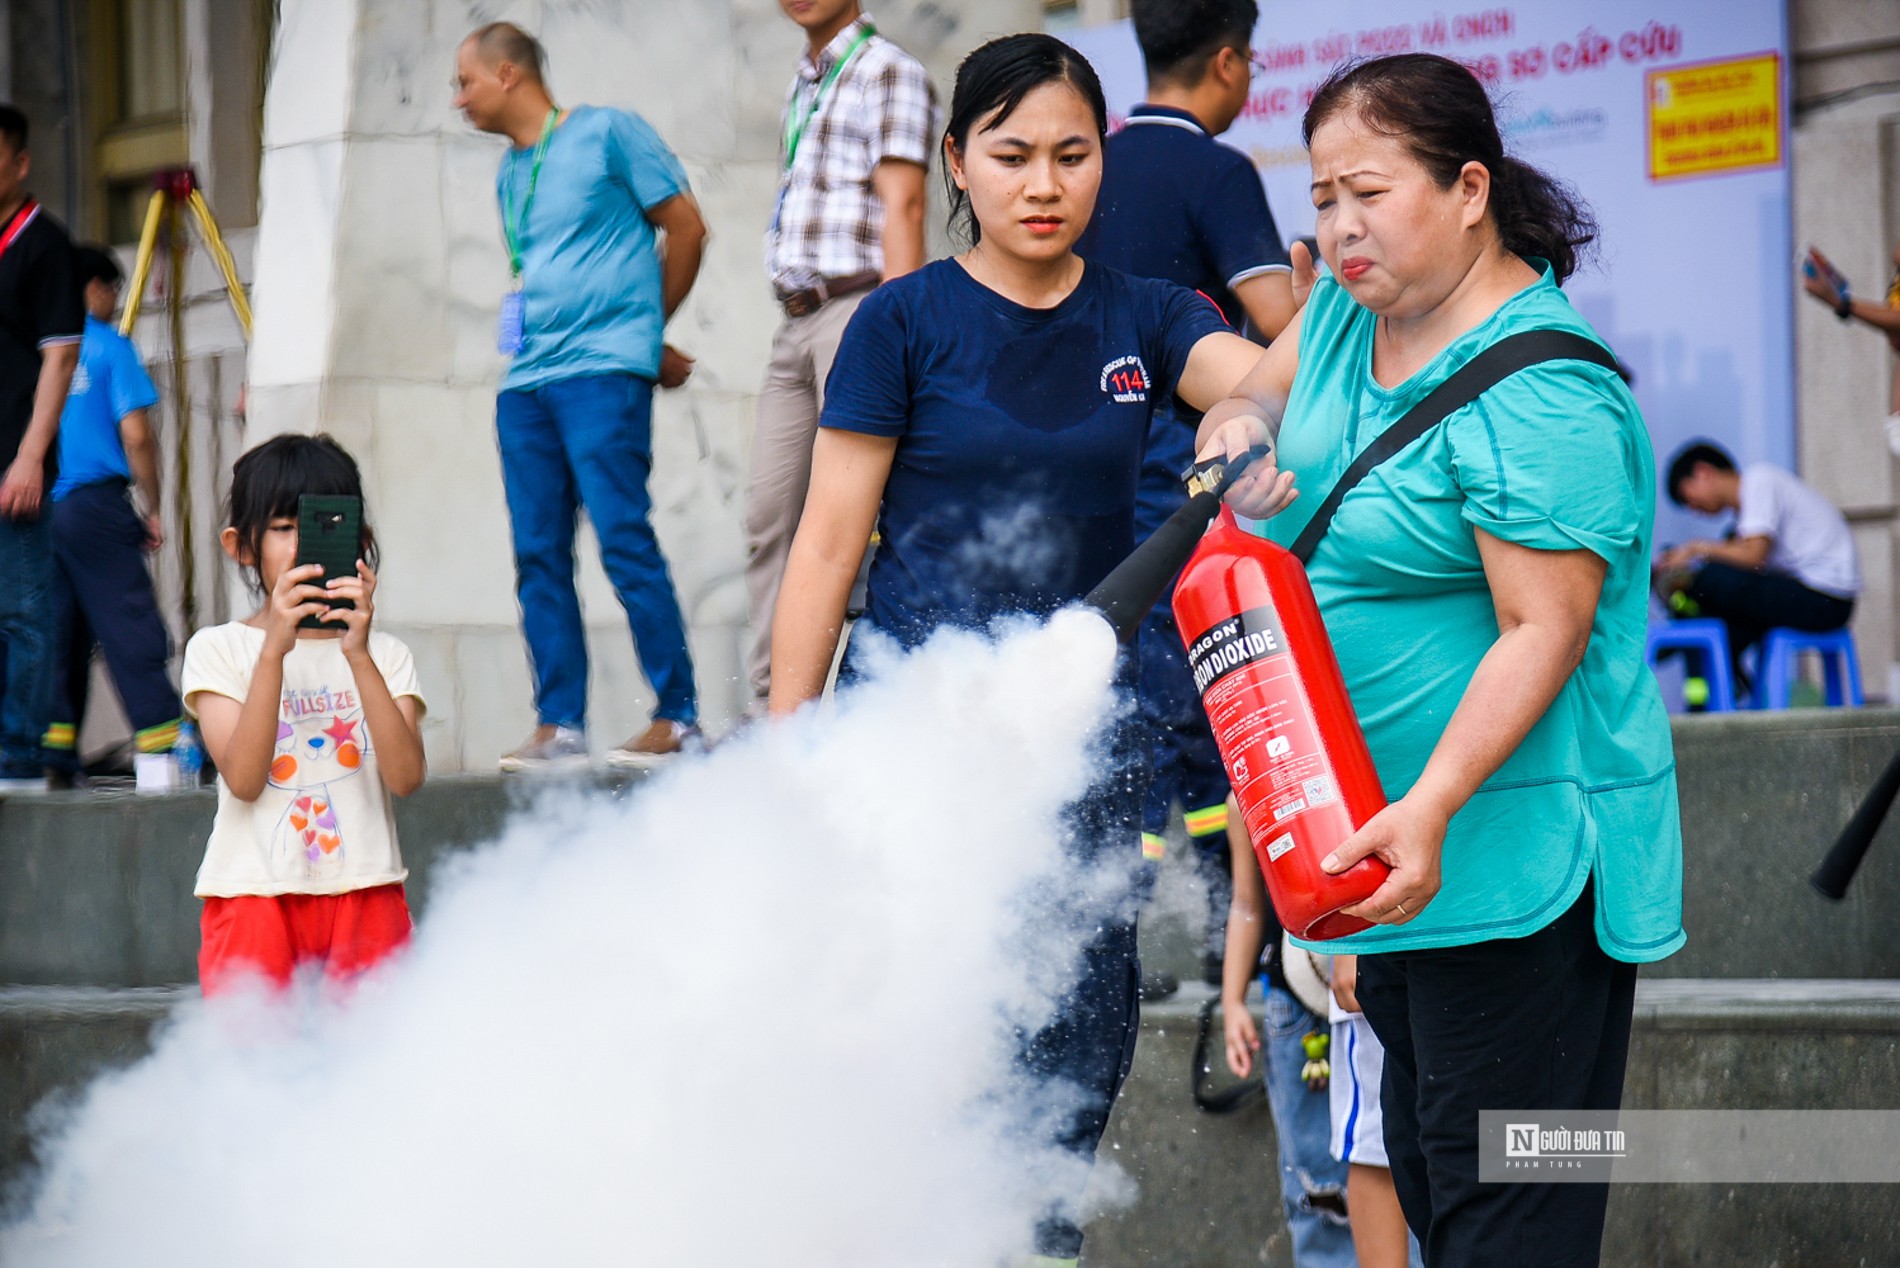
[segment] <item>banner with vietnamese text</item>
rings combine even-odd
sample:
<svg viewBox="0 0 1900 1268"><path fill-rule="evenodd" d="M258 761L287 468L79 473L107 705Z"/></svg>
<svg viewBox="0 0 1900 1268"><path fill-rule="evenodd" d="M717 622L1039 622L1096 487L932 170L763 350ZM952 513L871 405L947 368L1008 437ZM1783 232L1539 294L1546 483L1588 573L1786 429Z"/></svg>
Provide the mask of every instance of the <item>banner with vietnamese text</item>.
<svg viewBox="0 0 1900 1268"><path fill-rule="evenodd" d="M1603 230L1596 262L1565 287L1573 302L1631 369L1660 461L1687 438L1711 435L1746 461L1763 459L1793 467L1792 317L1794 264L1787 157L1787 40L1783 5L1776 0L1598 0L1590 6L1532 0L1505 7L1448 9L1418 0L1264 0L1254 42L1259 68L1246 110L1223 139L1249 155L1259 169L1282 236L1289 241L1314 229L1300 116L1320 81L1341 60L1407 51L1435 51L1466 62L1491 89L1510 152L1572 184L1591 207ZM1144 96L1144 73L1129 22L1066 34L1099 68L1116 120ZM1659 509L1658 542L1708 531L1664 502Z"/></svg>

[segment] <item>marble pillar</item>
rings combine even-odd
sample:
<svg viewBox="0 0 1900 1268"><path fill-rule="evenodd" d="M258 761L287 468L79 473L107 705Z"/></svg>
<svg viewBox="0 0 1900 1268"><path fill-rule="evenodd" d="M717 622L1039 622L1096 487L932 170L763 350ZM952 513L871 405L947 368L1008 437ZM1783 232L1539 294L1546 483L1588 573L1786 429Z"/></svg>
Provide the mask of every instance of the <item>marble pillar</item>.
<svg viewBox="0 0 1900 1268"><path fill-rule="evenodd" d="M682 158L713 234L699 284L668 330L670 340L699 359L692 383L655 404L655 522L686 611L708 728L720 731L741 705L745 611L740 520L753 407L776 317L763 272L762 234L773 202L780 103L803 37L772 0L643 0L620 5L568 0L282 0L266 97L249 396L249 440L288 430L329 431L364 464L370 508L385 553L379 620L414 649L431 706L424 732L435 769L487 769L533 725L527 662L518 631L505 507L493 435L493 395L503 366L492 339L496 307L508 281L492 184L504 142L475 132L450 108L453 53L469 29L489 20L513 19L545 40L556 100L626 107L647 117ZM597 749L615 744L644 726L653 701L638 672L625 622L587 537L578 569L593 668L589 725ZM946 97L957 60L988 36L1041 26L1037 0L900 0L873 10L880 28L925 60Z"/></svg>

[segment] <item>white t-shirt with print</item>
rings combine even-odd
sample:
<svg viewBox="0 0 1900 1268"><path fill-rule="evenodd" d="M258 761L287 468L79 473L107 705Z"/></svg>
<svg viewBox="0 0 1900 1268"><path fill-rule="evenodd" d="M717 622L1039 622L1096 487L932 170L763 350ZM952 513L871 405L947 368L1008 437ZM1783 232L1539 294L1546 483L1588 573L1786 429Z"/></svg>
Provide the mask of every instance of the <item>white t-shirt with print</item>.
<svg viewBox="0 0 1900 1268"><path fill-rule="evenodd" d="M407 874L400 857L389 793L382 782L354 678L338 638L300 638L284 659L277 742L266 787L254 802L239 800L220 777L216 818L194 889L198 897L294 894L338 894L403 881ZM244 701L264 640L264 631L239 621L199 631L187 645L182 676L183 701L195 717L197 695L208 692ZM410 650L392 635L371 631L368 649L393 698L411 697L424 709Z"/></svg>
<svg viewBox="0 0 1900 1268"><path fill-rule="evenodd" d="M1739 538L1766 536L1772 540L1765 564L1769 570L1789 575L1811 589L1840 598L1854 598L1862 587L1851 532L1843 513L1819 493L1786 470L1768 463L1755 463L1741 473L1736 534Z"/></svg>

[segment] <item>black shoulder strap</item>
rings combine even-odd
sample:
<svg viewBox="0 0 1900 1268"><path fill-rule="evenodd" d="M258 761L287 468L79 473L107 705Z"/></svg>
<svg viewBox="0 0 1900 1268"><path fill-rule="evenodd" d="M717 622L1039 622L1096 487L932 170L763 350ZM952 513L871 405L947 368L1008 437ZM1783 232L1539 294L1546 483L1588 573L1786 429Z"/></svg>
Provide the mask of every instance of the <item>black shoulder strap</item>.
<svg viewBox="0 0 1900 1268"><path fill-rule="evenodd" d="M1510 335L1484 349L1432 391L1360 453L1335 484L1290 549L1303 565L1309 560L1347 494L1376 467L1405 449L1452 413L1475 400L1493 386L1521 370L1549 360L1583 360L1625 374L1613 355L1600 344L1574 332L1541 328Z"/></svg>

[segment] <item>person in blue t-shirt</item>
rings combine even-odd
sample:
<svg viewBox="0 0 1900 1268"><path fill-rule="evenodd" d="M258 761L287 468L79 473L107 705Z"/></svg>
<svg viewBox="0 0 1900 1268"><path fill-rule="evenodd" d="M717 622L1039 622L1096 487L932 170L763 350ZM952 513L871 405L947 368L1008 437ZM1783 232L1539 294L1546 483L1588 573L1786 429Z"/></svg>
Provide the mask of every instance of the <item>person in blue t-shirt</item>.
<svg viewBox="0 0 1900 1268"><path fill-rule="evenodd" d="M160 398L131 341L110 325L123 277L118 264L103 247L75 247L74 259L87 313L79 360L59 423L58 478L52 489L51 525L57 568L55 600L62 635L55 640L51 679L53 704L43 743L45 762L55 781L70 781L78 769L78 728L85 711L92 650L99 647L142 754L169 752L176 741L183 708L169 675L170 640L158 608L145 556L162 543L157 449L147 412Z"/></svg>
<svg viewBox="0 0 1900 1268"><path fill-rule="evenodd" d="M539 42L511 23L492 23L472 33L458 50L455 105L480 130L506 136L514 143L498 171L497 192L514 282L501 307L499 349L512 358L498 397L496 422L517 567L517 590L535 685L537 729L525 744L500 760L504 772L586 765L587 652L574 575L573 550L578 511L584 506L597 534L602 564L626 612L640 665L658 699L650 727L606 755L611 766L648 767L699 742L696 690L679 602L650 521L651 415L653 387L678 387L690 372L692 362L662 342L663 327L690 290L700 265L707 231L680 164L651 126L634 114L601 107L556 108L544 81L545 55Z"/></svg>
<svg viewBox="0 0 1900 1268"><path fill-rule="evenodd" d="M970 55L959 70L943 147L954 209L971 249L880 286L864 300L846 330L829 381L814 452L810 494L792 549L774 623L771 711L784 714L822 694L866 539L879 528L862 625L913 648L943 625L984 628L1003 615L1047 613L1080 599L1133 548L1137 477L1153 411L1174 394L1201 408L1237 389L1262 351L1230 331L1211 302L1179 287L1083 261L1072 249L1092 213L1101 179L1106 108L1096 74L1074 49L1044 34L994 40ZM1071 914L1086 934L1081 977L1047 1029L1024 1043L1023 1069L1080 1094L1051 1128L1054 1145L1091 1159L1134 1047L1137 971L1134 922L1126 901L1109 901ZM1073 833L1078 847L1097 859L1139 864L1139 777L1123 767L1084 798ZM1036 1254L1065 1262L1080 1254L1075 1193L1053 1203L1035 1232ZM1263 462L1241 482L1255 495L1288 500L1291 482Z"/></svg>

